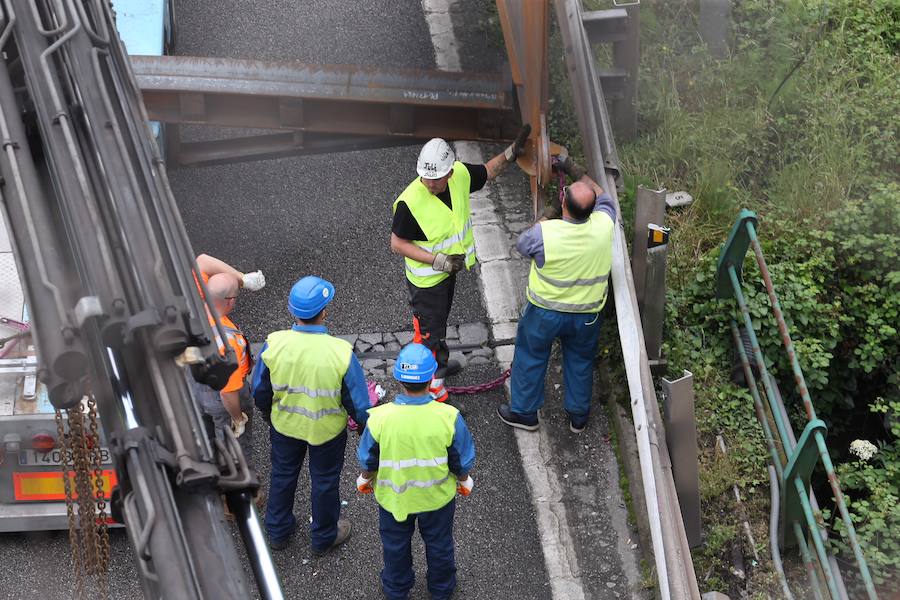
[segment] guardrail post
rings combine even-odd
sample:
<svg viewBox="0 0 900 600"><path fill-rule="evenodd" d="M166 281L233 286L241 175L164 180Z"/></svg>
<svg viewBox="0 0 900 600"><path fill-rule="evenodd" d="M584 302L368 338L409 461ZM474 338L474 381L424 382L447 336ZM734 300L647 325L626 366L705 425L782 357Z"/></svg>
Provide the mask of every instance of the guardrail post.
<svg viewBox="0 0 900 600"><path fill-rule="evenodd" d="M664 396L664 405L666 437L673 465L673 474L686 534L691 548L698 546L702 543L702 534L699 487L699 475L696 424L694 410L693 374L685 369L682 377L673 381L664 378L661 380Z"/></svg>
<svg viewBox="0 0 900 600"><path fill-rule="evenodd" d="M639 185L636 193L635 202L634 232L632 248L632 271L636 296L639 306L643 305L646 286L647 256L647 237L648 227L651 223L664 224L666 203L665 205L666 189L652 190Z"/></svg>
<svg viewBox="0 0 900 600"><path fill-rule="evenodd" d="M640 54L639 32L640 28L640 2L634 2L624 7L628 15L625 39L613 43L613 58L615 67L626 71L626 76L624 81L622 98L613 100L613 119L619 139L628 140L633 139L637 132L637 83Z"/></svg>

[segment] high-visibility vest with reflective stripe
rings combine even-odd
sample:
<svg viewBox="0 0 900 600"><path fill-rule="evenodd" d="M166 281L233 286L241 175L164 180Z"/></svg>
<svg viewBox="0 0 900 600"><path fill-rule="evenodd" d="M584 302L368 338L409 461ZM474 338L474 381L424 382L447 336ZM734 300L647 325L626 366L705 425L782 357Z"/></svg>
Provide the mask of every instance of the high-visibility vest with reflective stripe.
<svg viewBox="0 0 900 600"><path fill-rule="evenodd" d="M545 260L543 267L538 268L532 260L526 297L532 304L547 309L571 313L595 313L601 310L606 302L612 258L613 221L604 211L593 212L585 223L572 223L559 219L548 220L541 223Z"/></svg>
<svg viewBox="0 0 900 600"><path fill-rule="evenodd" d="M238 327L226 315L219 319L228 341L235 353L238 367L231 375L222 392L240 391L245 384L245 379L252 368L251 358L246 338ZM212 315L208 314L209 320L219 352L223 357L226 352L226 347L219 333Z"/></svg>
<svg viewBox="0 0 900 600"><path fill-rule="evenodd" d="M448 469L448 449L452 444L459 410L446 404L431 401L420 405L390 403L370 409L367 428L379 447L379 467L374 483L375 495L379 504L399 521L405 521L409 514L438 510L452 500L456 493L456 478Z"/></svg>
<svg viewBox="0 0 900 600"><path fill-rule="evenodd" d="M267 339L267 347L261 358L269 370L273 394L271 425L281 434L305 441L312 445L320 445L333 439L346 427L348 415L341 402L342 382L347 370L352 352L352 346L344 340L320 333L310 333L290 330L271 333Z"/></svg>
<svg viewBox="0 0 900 600"><path fill-rule="evenodd" d="M475 265L476 259L471 219L469 194L471 177L465 165L458 161L453 164L453 174L447 182L451 198L452 210L438 198L429 192L425 185L417 178L402 192L392 206L395 212L399 202L404 201L428 240L412 240L414 244L433 254L441 253L450 254L464 254L467 270ZM448 277L448 273L437 271L429 264L405 258L406 275L409 281L418 287L425 288L433 287Z"/></svg>

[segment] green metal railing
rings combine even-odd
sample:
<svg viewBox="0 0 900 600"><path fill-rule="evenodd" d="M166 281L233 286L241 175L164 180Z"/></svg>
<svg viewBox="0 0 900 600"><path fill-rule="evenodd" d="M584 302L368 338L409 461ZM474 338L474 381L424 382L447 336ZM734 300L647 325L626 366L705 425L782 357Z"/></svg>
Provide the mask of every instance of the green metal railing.
<svg viewBox="0 0 900 600"><path fill-rule="evenodd" d="M761 398L760 391L736 321L732 319L731 328L743 369L766 440L766 445L780 485L780 527L782 539L787 542L792 532L804 563L812 591L816 598L837 600L844 597L842 582L835 566L830 560L825 546L826 534L816 518L810 499L810 477L819 461L825 469L836 507L845 526L847 539L853 551L868 599L877 599L873 581L856 535L825 441L827 431L825 423L817 417L756 233L757 216L749 210L742 210L721 252L717 267L716 296L723 299L734 298L738 304L757 370L762 381L769 410L767 414ZM741 284L744 258L752 247L793 372L797 389L803 402L807 418L806 426L796 443L773 378L769 375ZM781 573L783 590L790 593ZM774 421L776 437L769 423Z"/></svg>

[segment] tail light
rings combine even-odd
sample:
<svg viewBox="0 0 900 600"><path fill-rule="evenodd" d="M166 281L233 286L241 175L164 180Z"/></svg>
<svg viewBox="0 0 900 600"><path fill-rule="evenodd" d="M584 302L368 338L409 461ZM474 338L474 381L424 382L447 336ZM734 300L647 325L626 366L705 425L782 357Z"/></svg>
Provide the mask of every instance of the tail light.
<svg viewBox="0 0 900 600"><path fill-rule="evenodd" d="M31 439L31 446L35 451L45 453L49 452L56 447L56 440L51 433L43 431L34 434Z"/></svg>

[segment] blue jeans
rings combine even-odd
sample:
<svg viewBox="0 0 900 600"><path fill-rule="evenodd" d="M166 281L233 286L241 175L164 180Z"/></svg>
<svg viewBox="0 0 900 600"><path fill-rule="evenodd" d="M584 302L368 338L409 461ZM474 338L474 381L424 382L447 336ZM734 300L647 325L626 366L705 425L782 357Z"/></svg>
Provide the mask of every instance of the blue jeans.
<svg viewBox="0 0 900 600"><path fill-rule="evenodd" d="M456 571L453 532L453 522L455 510L455 500L451 500L448 504L437 510L409 515L404 522L397 522L392 514L379 506L379 525L383 548L384 566L381 576L385 596L390 600L406 600L415 580L411 550L411 543L417 519L420 534L424 542L427 566L427 587L434 600L449 599L456 586Z"/></svg>
<svg viewBox="0 0 900 600"><path fill-rule="evenodd" d="M562 346L563 380L565 391L564 407L574 421L586 420L590 410L594 359L602 321L598 313L566 313L545 309L528 302L519 321L511 377L511 411L527 418L536 418L538 410L543 406L545 399L545 378L549 359L554 339L559 338Z"/></svg>
<svg viewBox="0 0 900 600"><path fill-rule="evenodd" d="M322 551L328 548L335 540L340 512L339 486L347 437L346 429L333 439L319 446L311 445L305 441L283 435L270 426L271 454L271 467L270 488L265 523L267 533L271 542L280 542L291 536L297 526L293 511L294 499L299 474L308 448L310 460L312 522L310 528L311 545L314 551Z"/></svg>

